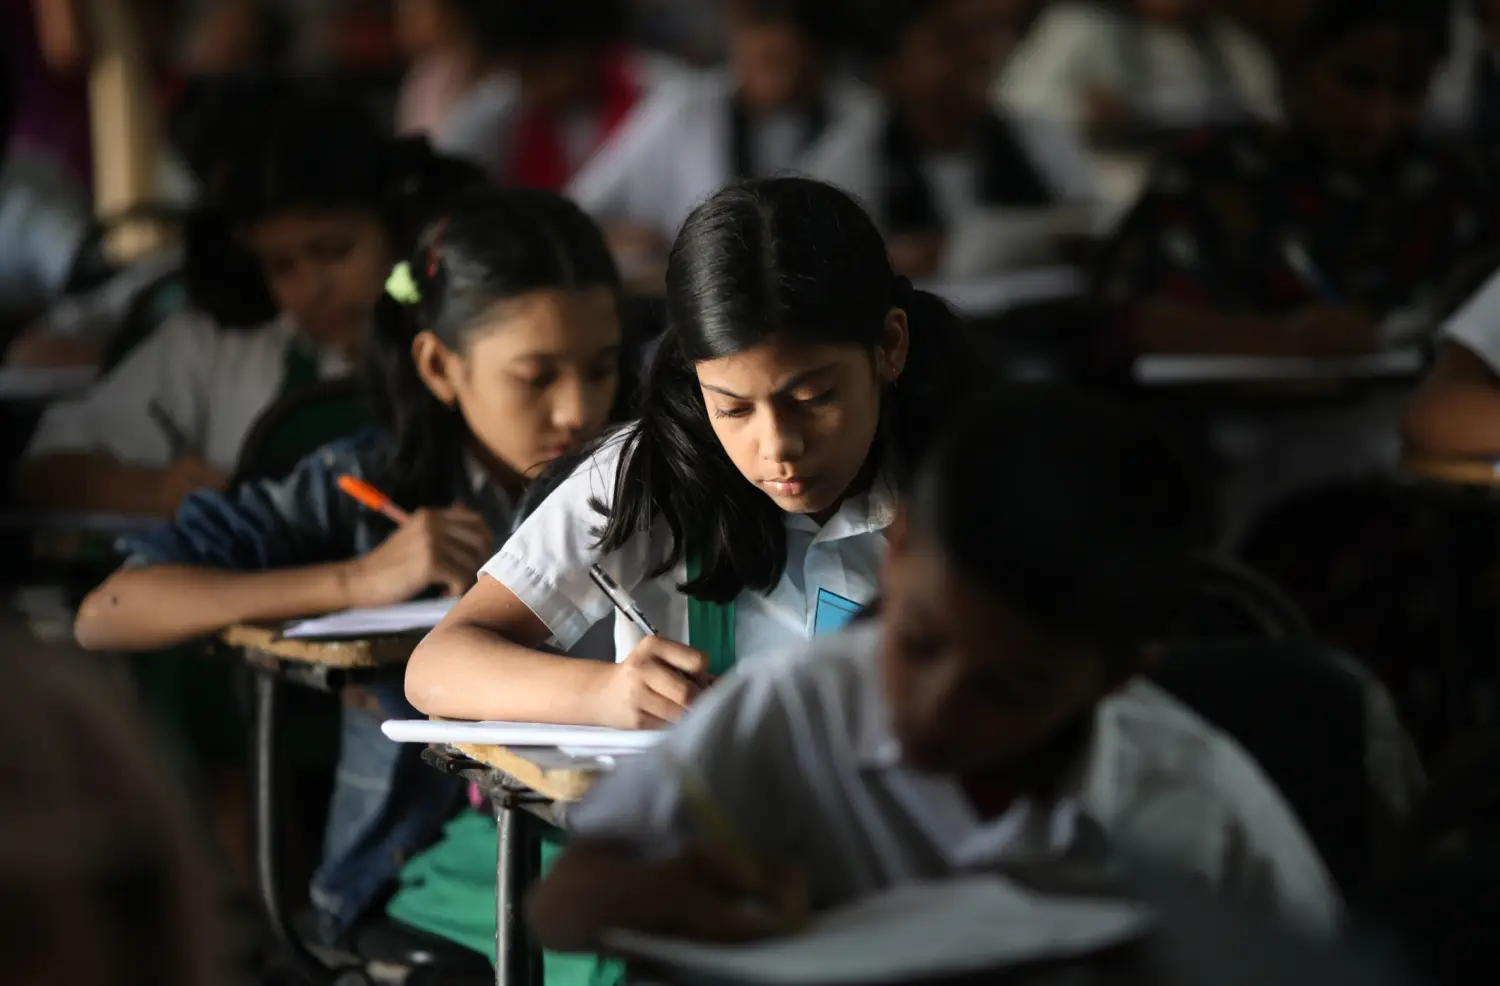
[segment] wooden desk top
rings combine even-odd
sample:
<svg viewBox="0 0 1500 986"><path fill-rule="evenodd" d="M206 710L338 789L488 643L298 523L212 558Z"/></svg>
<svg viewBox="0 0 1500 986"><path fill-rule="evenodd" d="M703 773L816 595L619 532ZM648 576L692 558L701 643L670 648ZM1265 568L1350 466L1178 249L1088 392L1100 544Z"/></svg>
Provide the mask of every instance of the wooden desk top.
<svg viewBox="0 0 1500 986"><path fill-rule="evenodd" d="M570 768L555 768L542 765L506 747L470 744L452 744L453 748L474 760L505 773L538 794L557 802L567 803L579 801L597 779L599 771Z"/></svg>
<svg viewBox="0 0 1500 986"><path fill-rule="evenodd" d="M1437 456L1427 456L1408 452L1402 456L1401 469L1411 475L1437 482L1466 486L1500 488L1500 465L1493 459Z"/></svg>
<svg viewBox="0 0 1500 986"><path fill-rule="evenodd" d="M228 628L219 637L229 646L261 652L280 659L343 669L385 667L406 663L421 638L417 636L390 636L348 641L317 641L280 638L276 627L241 625Z"/></svg>

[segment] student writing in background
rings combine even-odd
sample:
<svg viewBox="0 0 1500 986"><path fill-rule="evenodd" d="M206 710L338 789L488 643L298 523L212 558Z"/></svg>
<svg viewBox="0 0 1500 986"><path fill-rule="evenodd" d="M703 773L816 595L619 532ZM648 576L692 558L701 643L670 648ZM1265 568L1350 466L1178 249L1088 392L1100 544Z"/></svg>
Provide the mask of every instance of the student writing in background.
<svg viewBox="0 0 1500 986"><path fill-rule="evenodd" d="M864 202L889 240L892 262L898 272L913 277L978 275L1055 258L1066 232L1085 232L1093 183L1079 146L1066 129L1050 121L999 114L992 109L986 94L993 52L984 0L861 0L855 6L857 28L885 103L852 114L833 129L804 162L807 173L842 187ZM985 240L985 255L965 255L976 248L960 244L967 226L1012 217L1009 229L1001 222ZM1028 218L1040 228L1022 228Z"/></svg>
<svg viewBox="0 0 1500 986"><path fill-rule="evenodd" d="M314 453L284 480L248 483L229 496L202 491L189 497L173 523L125 543L126 565L85 600L77 620L78 641L92 649L139 650L180 643L241 622L278 620L405 601L434 587L460 594L510 528L513 510L531 478L552 460L600 431L621 394L620 282L599 231L577 207L550 192L473 190L456 196L422 235L391 288L402 297L381 299L374 322L381 427ZM342 756L323 860L314 882L314 896L330 940L347 930L394 874L397 858L423 844L452 807L450 782L417 764L416 749L386 742L378 730L382 719L411 717L398 685L373 685L379 709L345 707ZM339 480L346 475L371 483L411 514L400 527L340 492Z"/></svg>
<svg viewBox="0 0 1500 986"><path fill-rule="evenodd" d="M569 195L604 223L620 255L662 256L691 209L730 179L762 177L799 169L805 155L827 131L870 100L867 91L838 72L843 14L839 7L824 0L736 0L730 4L729 70L658 86L627 126L569 184Z"/></svg>
<svg viewBox="0 0 1500 986"><path fill-rule="evenodd" d="M893 275L876 228L846 194L805 178L775 178L730 185L696 209L679 234L667 271L669 326L642 393L639 423L608 437L546 498L485 567L477 584L416 650L407 669L406 694L424 714L651 729L675 721L712 677L781 646L837 627L872 596L896 488L960 400L992 377L976 356L962 324L936 299ZM493 822L468 812L450 825L445 841L411 861L389 910L394 917L482 951L492 949L494 845ZM616 664L581 660L539 650L544 643L566 651L614 610L588 573L597 562L630 594L662 636L646 637L626 620L614 621ZM548 960L548 986L600 972L591 965Z"/></svg>
<svg viewBox="0 0 1500 986"><path fill-rule="evenodd" d="M1478 168L1463 154L1425 141L1416 133L1431 74L1446 45L1448 22L1443 7L1418 0L1315 0L1300 28L1283 73L1287 123L1203 132L1185 140L1160 160L1148 187L1105 251L1100 272L1102 297L1115 310L1113 345L1118 352L1219 353L1294 356L1348 355L1376 349L1378 319L1395 311L1428 304L1461 261L1489 243L1496 231L1496 202Z"/></svg>
<svg viewBox="0 0 1500 986"><path fill-rule="evenodd" d="M496 55L514 68L515 86L505 106L446 124L439 146L478 162L496 182L558 191L630 120L651 88L675 73L669 66L629 47L624 38L626 14L622 0L571 0L565 3L537 3L530 0L493 0L485 18L497 46Z"/></svg>
<svg viewBox="0 0 1500 986"><path fill-rule="evenodd" d="M52 509L102 510L171 516L188 493L199 487L222 488L253 422L278 395L306 383L347 373L358 354L369 317L397 251L403 251L432 202L442 193L482 179L471 167L434 156L421 142L397 143L384 136L356 104L300 96L278 108L250 151L233 160L212 197L197 209L188 234L185 275L190 295L200 308L172 317L81 400L53 406L44 416L15 478L15 495L25 504Z"/></svg>
<svg viewBox="0 0 1500 986"><path fill-rule="evenodd" d="M903 882L1016 866L1037 878L1048 861L1098 867L1121 852L1151 858L1319 934L1332 932L1340 907L1331 880L1286 803L1239 746L1142 678L1186 593L1196 511L1186 468L1160 435L1108 402L1053 389L1018 388L988 399L946 434L920 471L891 528L877 617L836 637L792 646L778 657L746 667L706 696L656 749L624 763L569 814L574 841L529 901L530 925L545 944L564 949L594 949L606 929L621 928L706 940L754 939L783 933L799 914L843 904ZM758 862L734 867L685 804L683 773L701 785Z"/></svg>

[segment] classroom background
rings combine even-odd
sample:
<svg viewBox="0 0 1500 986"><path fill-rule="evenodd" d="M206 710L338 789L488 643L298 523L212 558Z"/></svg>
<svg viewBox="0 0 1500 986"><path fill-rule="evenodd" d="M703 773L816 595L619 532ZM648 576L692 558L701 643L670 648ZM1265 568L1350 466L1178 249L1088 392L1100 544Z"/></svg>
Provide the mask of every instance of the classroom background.
<svg viewBox="0 0 1500 986"><path fill-rule="evenodd" d="M215 891L198 901L165 893L138 925L127 912L67 921L102 966L61 967L35 981L223 982L198 952L222 936L247 981L300 982L328 974L306 894L336 753L339 703L358 703L383 641L298 648L259 626L235 628L192 646L201 665L231 670L215 703L151 685L151 659L84 652L73 641L78 605L120 562L115 540L170 517L192 490L286 474L306 454L364 421L357 340L306 353L293 374L291 330L273 316L237 336L207 329L197 290L233 273L194 247L217 188L255 146L278 101L316 90L358 103L394 146L468 162L478 181L549 189L571 198L602 227L625 284L626 353L642 367L663 327L663 270L675 232L694 205L728 181L787 172L822 178L853 193L876 220L897 269L973 324L1000 367L995 384L1067 381L1145 408L1189 447L1211 506L1200 519L1205 550L1180 635L1244 650L1192 686L1287 794L1350 901L1380 902L1420 950L1464 957L1437 965L1439 982L1489 982L1500 960L1500 4L1492 0L1425 0L1428 18L1404 36L1389 25L1418 16L1397 0L1369 0L1364 15L1319 0L0 0L0 536L7 664L61 667L112 717L113 738L69 743L65 719L25 729L28 688L41 709L66 689L19 676L2 756L0 896L8 919L58 873L106 881L113 871L84 872L113 842L98 826L57 822L57 839L99 844L72 854L21 851L21 841L52 838L50 821L98 814L95 787L171 815L155 832L132 833L122 849ZM486 981L442 966L409 940L375 934L344 950L377 955L395 982ZM162 701L193 706L221 734L211 757L161 733L151 708ZM118 935L155 935L182 963L133 979L120 969L141 959ZM77 457L102 455L118 472L74 471Z"/></svg>

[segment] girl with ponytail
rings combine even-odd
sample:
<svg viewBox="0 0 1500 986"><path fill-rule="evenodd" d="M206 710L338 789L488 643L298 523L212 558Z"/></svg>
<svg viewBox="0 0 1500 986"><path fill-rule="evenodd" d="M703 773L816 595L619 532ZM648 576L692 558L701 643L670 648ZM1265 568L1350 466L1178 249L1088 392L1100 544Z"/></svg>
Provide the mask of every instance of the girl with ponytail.
<svg viewBox="0 0 1500 986"><path fill-rule="evenodd" d="M894 275L876 226L848 195L826 184L802 178L775 178L730 185L696 208L678 235L667 270L668 327L641 393L640 421L603 439L522 523L484 568L478 583L419 647L407 667L407 696L425 714L653 729L675 721L706 686L735 664L838 628L873 598L897 490L958 405L995 375L986 373L962 325L941 302ZM443 858L443 845L414 860L389 912L417 924L437 874L474 870L476 899L466 935L430 922L427 927L483 949L494 924L478 921L481 863ZM596 563L631 595L660 636L645 636L626 619L614 618L615 663L559 656L615 611L589 574ZM601 971L548 955L547 982L600 981Z"/></svg>
<svg viewBox="0 0 1500 986"><path fill-rule="evenodd" d="M380 428L316 451L283 480L246 483L228 496L201 490L188 497L174 522L122 544L128 560L79 610L78 641L92 649L134 651L172 646L240 623L281 620L408 600L431 590L460 594L506 532L528 482L551 461L601 432L621 397L620 281L601 232L575 205L549 192L474 188L450 199L395 268L374 314L369 352ZM313 896L332 944L377 897L403 857L430 839L455 802L452 782L419 765L416 749L387 742L378 729L384 718L412 716L397 682L368 686L380 708L344 707L340 758L322 865L314 879ZM346 474L376 485L411 516L400 527L343 494L338 481Z"/></svg>

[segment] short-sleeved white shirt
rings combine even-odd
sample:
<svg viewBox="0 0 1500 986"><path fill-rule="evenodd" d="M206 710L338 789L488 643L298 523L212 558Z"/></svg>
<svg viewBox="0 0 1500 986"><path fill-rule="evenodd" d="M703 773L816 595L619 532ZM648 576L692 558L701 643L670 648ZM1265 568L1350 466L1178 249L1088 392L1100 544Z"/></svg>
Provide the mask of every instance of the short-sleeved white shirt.
<svg viewBox="0 0 1500 986"><path fill-rule="evenodd" d="M1023 799L992 821L980 819L954 776L926 774L905 766L890 725L877 667L879 626L874 621L738 668L696 704L657 749L625 761L569 812L568 827L575 836L633 844L647 855L678 853L695 833L681 802L679 764L692 768L755 852L807 866L815 906L829 908L906 881L936 879L966 871L1034 867L1054 861L1102 862L1114 851L1167 865L1316 933L1332 933L1341 908L1337 891L1316 851L1279 793L1239 745L1154 686L1140 679L1099 704L1088 746L1050 799Z"/></svg>
<svg viewBox="0 0 1500 986"><path fill-rule="evenodd" d="M671 639L688 643L688 599L675 588L686 580L685 561L659 577L647 575L668 554L672 533L660 520L606 557L600 554L595 533L605 519L590 503L610 504L622 455L634 441L633 429L612 437L566 479L526 519L481 571L505 585L547 625L558 648L571 649L589 628L613 614L613 606L589 577L589 567L597 562L631 595L660 634ZM745 589L736 599L736 657L741 661L781 649L812 635L819 620L820 593L825 607L842 601L858 608L873 602L886 545L885 532L895 513L895 497L889 483L881 478L864 494L847 499L821 529L807 516L786 514L787 562L779 583L768 593ZM615 658L623 658L642 638L626 619L614 620Z"/></svg>
<svg viewBox="0 0 1500 986"><path fill-rule="evenodd" d="M183 312L169 318L81 399L53 405L44 414L26 454L28 458L64 452L105 452L125 463L147 467L166 467L173 459L171 442L148 409L156 400L204 460L221 471L232 472L251 426L282 391L287 349L298 339L297 327L285 316L252 330L228 331L200 312ZM319 376L329 380L349 372L348 361L334 351L318 353Z"/></svg>
<svg viewBox="0 0 1500 986"><path fill-rule="evenodd" d="M648 226L670 243L691 210L734 176L728 106L734 91L733 79L725 72L685 75L655 89L634 115L574 178L567 192L583 209L604 220L623 220ZM791 115L757 122L750 135L757 164L763 175L798 170L811 147L802 147L803 121ZM830 130L875 99L864 87L843 79L830 87L827 95Z"/></svg>
<svg viewBox="0 0 1500 986"><path fill-rule="evenodd" d="M1482 360L1496 373L1500 375L1500 271L1491 276L1449 320L1442 329L1443 337L1468 349Z"/></svg>

